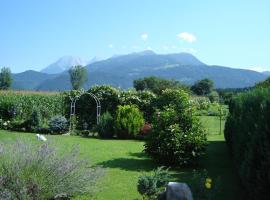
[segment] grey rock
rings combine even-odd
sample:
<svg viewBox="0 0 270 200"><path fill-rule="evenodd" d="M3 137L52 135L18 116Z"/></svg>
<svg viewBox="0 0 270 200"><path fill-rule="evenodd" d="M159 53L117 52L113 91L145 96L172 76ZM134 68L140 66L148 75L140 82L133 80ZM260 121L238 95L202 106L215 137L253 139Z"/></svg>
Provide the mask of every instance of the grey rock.
<svg viewBox="0 0 270 200"><path fill-rule="evenodd" d="M166 189L166 200L193 200L192 193L189 187L186 183L170 182L169 182Z"/></svg>

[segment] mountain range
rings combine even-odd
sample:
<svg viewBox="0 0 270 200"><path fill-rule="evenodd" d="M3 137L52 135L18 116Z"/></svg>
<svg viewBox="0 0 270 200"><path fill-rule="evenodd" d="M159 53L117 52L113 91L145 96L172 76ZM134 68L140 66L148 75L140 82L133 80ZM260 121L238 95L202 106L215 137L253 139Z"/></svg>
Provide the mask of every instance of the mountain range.
<svg viewBox="0 0 270 200"><path fill-rule="evenodd" d="M158 54L149 50L141 52L124 55L113 56L113 57L103 60L96 60L95 58L86 64L86 62L76 57L64 57L45 68L39 72L31 70L16 74L13 74L13 83L12 87L15 89L26 90L61 91L71 89L71 85L69 79L69 75L67 71L70 67L78 64L85 65L88 73L88 80L84 87L84 88L88 88L94 85L107 84L125 89L132 87L133 80L144 77L151 76L156 76L168 79L174 79L190 85L196 81L205 78L209 78L213 80L216 88L240 88L253 86L257 82L261 81L267 78L268 74L244 69L239 69L222 66L212 65L208 65L202 62L190 53Z"/></svg>

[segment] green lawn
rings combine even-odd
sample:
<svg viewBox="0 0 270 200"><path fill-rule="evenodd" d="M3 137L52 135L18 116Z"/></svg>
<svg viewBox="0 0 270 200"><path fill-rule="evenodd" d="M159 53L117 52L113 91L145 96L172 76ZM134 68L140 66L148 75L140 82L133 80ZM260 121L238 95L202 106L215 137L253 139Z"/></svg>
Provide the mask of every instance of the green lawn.
<svg viewBox="0 0 270 200"><path fill-rule="evenodd" d="M144 143L142 141L126 140L104 140L92 138L83 138L75 136L47 136L49 141L64 151L72 147L72 145L79 145L81 153L81 157L90 161L94 165L102 165L105 169L105 175L98 183L100 191L96 195L98 200L132 200L139 199L140 195L137 193L136 186L138 177L143 173L147 173L158 166L143 153L142 152ZM214 136L209 136L209 143L206 156L201 159L199 167L201 169L207 169L214 181L217 177L220 177L221 183L219 199L229 200L238 199L238 189L237 182L227 150L222 134ZM0 130L0 141L3 142L20 138L29 139L32 141L36 141L35 135L28 133L20 133L4 131ZM192 169L175 169L171 170L174 180L179 181L190 181Z"/></svg>
<svg viewBox="0 0 270 200"><path fill-rule="evenodd" d="M221 121L221 125L220 122L220 118L217 116L199 116L200 119L206 130L209 135L212 135L223 134L224 129L225 121L223 118Z"/></svg>

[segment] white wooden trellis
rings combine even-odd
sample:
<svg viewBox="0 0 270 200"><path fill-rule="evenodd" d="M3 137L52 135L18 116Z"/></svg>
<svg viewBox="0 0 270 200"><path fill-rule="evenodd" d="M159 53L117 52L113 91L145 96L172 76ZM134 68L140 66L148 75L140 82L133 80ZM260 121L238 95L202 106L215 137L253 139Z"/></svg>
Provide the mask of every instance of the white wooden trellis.
<svg viewBox="0 0 270 200"><path fill-rule="evenodd" d="M76 103L79 99L81 96L86 95L90 95L93 99L94 97L94 99L96 103L96 121L98 125L100 122L101 108L101 104L99 99L92 93L88 92L84 92L84 93L79 94L74 97L72 97L70 96L71 103L70 112L70 121L69 132L70 134L73 126L73 122L72 117L75 115L76 111Z"/></svg>

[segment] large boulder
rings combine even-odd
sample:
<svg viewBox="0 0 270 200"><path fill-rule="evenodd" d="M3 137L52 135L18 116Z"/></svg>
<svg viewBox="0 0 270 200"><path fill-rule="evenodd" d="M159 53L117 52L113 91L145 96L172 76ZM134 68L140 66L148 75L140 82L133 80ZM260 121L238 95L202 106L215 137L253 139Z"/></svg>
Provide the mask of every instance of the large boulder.
<svg viewBox="0 0 270 200"><path fill-rule="evenodd" d="M192 193L189 187L186 183L170 182L169 182L166 189L166 200L193 200Z"/></svg>

